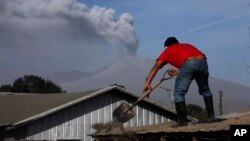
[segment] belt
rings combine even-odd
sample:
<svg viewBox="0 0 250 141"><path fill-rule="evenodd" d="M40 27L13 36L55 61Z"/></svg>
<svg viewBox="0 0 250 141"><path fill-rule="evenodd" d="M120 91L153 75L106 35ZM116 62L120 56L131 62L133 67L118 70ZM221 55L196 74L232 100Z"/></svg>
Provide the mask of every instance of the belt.
<svg viewBox="0 0 250 141"><path fill-rule="evenodd" d="M186 59L186 60L195 59L206 59L206 56L202 55L197 55L199 56L192 56Z"/></svg>

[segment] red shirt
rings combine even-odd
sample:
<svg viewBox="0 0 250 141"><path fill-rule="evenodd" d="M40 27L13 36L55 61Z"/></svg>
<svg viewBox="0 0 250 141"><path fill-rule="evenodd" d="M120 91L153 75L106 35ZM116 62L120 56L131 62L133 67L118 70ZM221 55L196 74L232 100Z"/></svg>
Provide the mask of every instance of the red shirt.
<svg viewBox="0 0 250 141"><path fill-rule="evenodd" d="M180 44L175 44L171 45L165 49L157 59L163 61L165 63L169 63L179 69L184 62L184 61L190 57L202 55L206 55L203 53L194 46L189 44L183 43L178 43Z"/></svg>

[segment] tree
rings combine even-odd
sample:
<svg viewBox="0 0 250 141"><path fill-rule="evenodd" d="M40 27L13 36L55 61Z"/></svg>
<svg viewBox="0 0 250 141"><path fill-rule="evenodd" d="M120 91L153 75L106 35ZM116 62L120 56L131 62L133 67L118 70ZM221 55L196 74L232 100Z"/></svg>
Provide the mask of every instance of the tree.
<svg viewBox="0 0 250 141"><path fill-rule="evenodd" d="M204 109L201 107L197 105L193 104L188 104L187 107L187 113L191 116L200 120L204 119L206 117L206 113L205 109Z"/></svg>
<svg viewBox="0 0 250 141"><path fill-rule="evenodd" d="M0 90L3 91L7 88L9 88L6 90L9 90L11 89L11 92L22 93L61 93L66 91L62 91L62 89L54 83L53 82L49 80L45 80L41 77L32 75L25 75L24 77L18 78L15 80L11 88L11 84L7 87L5 85L1 86L1 88ZM4 88L3 90L3 86L5 86L5 89Z"/></svg>
<svg viewBox="0 0 250 141"><path fill-rule="evenodd" d="M12 87L12 92L18 92L16 93L20 92L19 93L27 91L26 89L25 91L25 81L24 83L23 78L19 78L15 80Z"/></svg>
<svg viewBox="0 0 250 141"><path fill-rule="evenodd" d="M0 88L0 91L3 92L12 92L13 90L11 85L7 84L4 84L6 85L2 85Z"/></svg>

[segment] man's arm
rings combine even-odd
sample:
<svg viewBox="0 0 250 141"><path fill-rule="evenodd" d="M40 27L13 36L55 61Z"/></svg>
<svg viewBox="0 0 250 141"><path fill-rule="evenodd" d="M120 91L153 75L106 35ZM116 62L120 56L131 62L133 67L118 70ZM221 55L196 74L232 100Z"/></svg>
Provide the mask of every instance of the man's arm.
<svg viewBox="0 0 250 141"><path fill-rule="evenodd" d="M144 88L144 92L150 91L152 90L151 85L151 83L158 71L158 70L162 68L165 64L163 61L159 60L157 60L153 67L151 69L146 79L145 85Z"/></svg>

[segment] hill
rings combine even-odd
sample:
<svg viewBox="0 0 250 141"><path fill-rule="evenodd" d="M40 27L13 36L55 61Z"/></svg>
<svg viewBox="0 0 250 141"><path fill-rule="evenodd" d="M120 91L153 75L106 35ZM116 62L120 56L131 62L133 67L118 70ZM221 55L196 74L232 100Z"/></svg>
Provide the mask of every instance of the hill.
<svg viewBox="0 0 250 141"><path fill-rule="evenodd" d="M118 60L109 66L98 72L87 75L80 76L75 78L70 81L61 82L60 84L62 88L70 92L76 92L105 87L114 84L122 85L129 90L139 94L142 92L146 76L154 63L154 60L137 58L138 57L128 57ZM243 109L249 108L250 106L249 102L250 96L249 94L250 88L234 83L210 77L210 88L214 95L214 106L218 115L219 91L223 91L223 112L226 113L234 112ZM204 107L204 102L202 97L198 93L198 89L194 81L193 82L186 97L187 103L197 104ZM150 95L150 99L151 98L158 101L168 106L171 106L171 101L168 94L165 90L159 88ZM174 77L173 79L163 82L161 86L173 90L174 82ZM156 77L152 84L162 76L163 72L171 66L165 66ZM75 72L68 72L65 77L75 76ZM56 73L50 76L51 80L58 82L55 78ZM60 77L64 77L64 75L60 75Z"/></svg>

